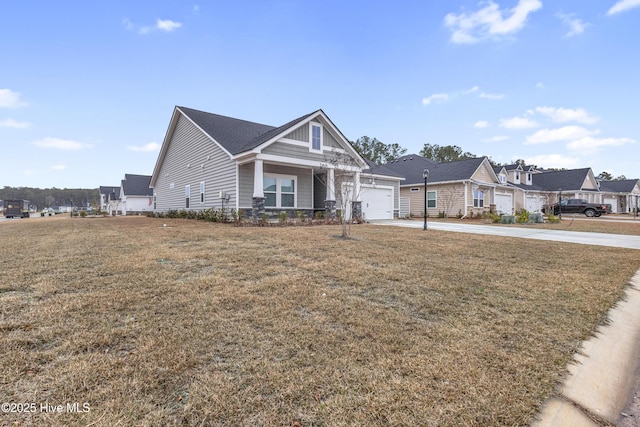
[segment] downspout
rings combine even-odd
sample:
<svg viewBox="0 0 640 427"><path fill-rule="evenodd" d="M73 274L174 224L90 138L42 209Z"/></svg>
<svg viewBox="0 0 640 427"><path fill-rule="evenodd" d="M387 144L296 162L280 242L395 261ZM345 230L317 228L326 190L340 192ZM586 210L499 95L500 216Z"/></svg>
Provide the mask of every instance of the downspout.
<svg viewBox="0 0 640 427"><path fill-rule="evenodd" d="M465 208L464 215L460 218L463 219L467 217L467 216L468 208L467 210L468 205L468 201L467 197L468 197L467 185L467 181L464 181L464 210Z"/></svg>

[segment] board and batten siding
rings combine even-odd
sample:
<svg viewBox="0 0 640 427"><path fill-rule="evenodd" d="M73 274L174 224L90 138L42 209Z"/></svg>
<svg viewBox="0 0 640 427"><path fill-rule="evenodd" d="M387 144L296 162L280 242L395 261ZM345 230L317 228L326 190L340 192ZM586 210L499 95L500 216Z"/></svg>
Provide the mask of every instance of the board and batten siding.
<svg viewBox="0 0 640 427"><path fill-rule="evenodd" d="M263 172L266 174L272 174L296 176L296 183L297 209L313 209L313 170L310 168L302 168L263 163ZM253 197L254 167L254 163L249 163L238 166L239 191L240 195L239 200L239 207L243 209L251 209Z"/></svg>
<svg viewBox="0 0 640 427"><path fill-rule="evenodd" d="M219 197L219 192L223 191L230 195L230 199L224 206L235 207L236 203L236 165L222 149L187 119L180 114L163 162L158 172L158 177L153 191L156 195L156 211L166 211L172 209L185 209L185 186L190 184L190 210L199 210L222 207L222 201ZM205 181L205 202L200 204L200 184Z"/></svg>
<svg viewBox="0 0 640 427"><path fill-rule="evenodd" d="M309 123L306 123L284 137L287 139L290 139L308 143L310 142L310 127ZM323 145L325 146L337 148L343 148L339 143L335 137L327 130L326 123L322 120L313 120L317 123L319 123L322 125L323 133L322 137L323 139Z"/></svg>

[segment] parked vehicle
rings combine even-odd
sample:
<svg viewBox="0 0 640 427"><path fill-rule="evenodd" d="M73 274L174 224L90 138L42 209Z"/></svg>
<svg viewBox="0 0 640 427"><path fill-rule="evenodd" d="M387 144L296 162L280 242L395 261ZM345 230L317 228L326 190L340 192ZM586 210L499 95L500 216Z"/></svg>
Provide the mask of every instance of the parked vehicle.
<svg viewBox="0 0 640 427"><path fill-rule="evenodd" d="M26 200L4 200L4 216L7 218L12 218L16 217L25 218L29 218L28 201Z"/></svg>
<svg viewBox="0 0 640 427"><path fill-rule="evenodd" d="M49 208L46 208L41 211L41 216L53 216L55 213L53 209Z"/></svg>
<svg viewBox="0 0 640 427"><path fill-rule="evenodd" d="M565 214L576 213L583 214L588 217L598 217L605 213L607 208L605 204L590 203L586 200L582 199L563 199L559 204L557 203L553 205L553 214L557 215L561 213Z"/></svg>

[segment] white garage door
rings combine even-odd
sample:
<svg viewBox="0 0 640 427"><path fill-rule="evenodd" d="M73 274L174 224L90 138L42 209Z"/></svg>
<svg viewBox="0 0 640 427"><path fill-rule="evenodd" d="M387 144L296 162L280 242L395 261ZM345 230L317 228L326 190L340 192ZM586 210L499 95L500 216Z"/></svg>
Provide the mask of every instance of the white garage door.
<svg viewBox="0 0 640 427"><path fill-rule="evenodd" d="M371 188L363 187L361 191L362 210L364 215L365 220L384 219L393 219L393 204L392 189L382 188Z"/></svg>
<svg viewBox="0 0 640 427"><path fill-rule="evenodd" d="M611 206L611 212L613 213L617 213L617 208L618 202L616 198L609 198L605 197L603 203L612 205Z"/></svg>
<svg viewBox="0 0 640 427"><path fill-rule="evenodd" d="M527 196L525 202L525 209L530 212L539 212L541 207L539 198L536 196Z"/></svg>
<svg viewBox="0 0 640 427"><path fill-rule="evenodd" d="M496 193L495 196L496 211L500 214L506 214L510 215L513 213L512 194L502 194Z"/></svg>

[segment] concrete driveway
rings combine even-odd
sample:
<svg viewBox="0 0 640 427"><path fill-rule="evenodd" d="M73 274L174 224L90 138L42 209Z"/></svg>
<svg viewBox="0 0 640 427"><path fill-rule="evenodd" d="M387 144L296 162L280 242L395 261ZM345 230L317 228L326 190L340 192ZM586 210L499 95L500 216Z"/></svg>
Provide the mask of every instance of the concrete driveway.
<svg viewBox="0 0 640 427"><path fill-rule="evenodd" d="M640 249L640 236L622 235L599 233L541 229L525 226L521 227L482 225L428 221L428 230L437 230L477 234L481 234L541 240L546 240L573 243L635 249ZM373 220L370 224L416 228L423 229L423 221L405 220Z"/></svg>

